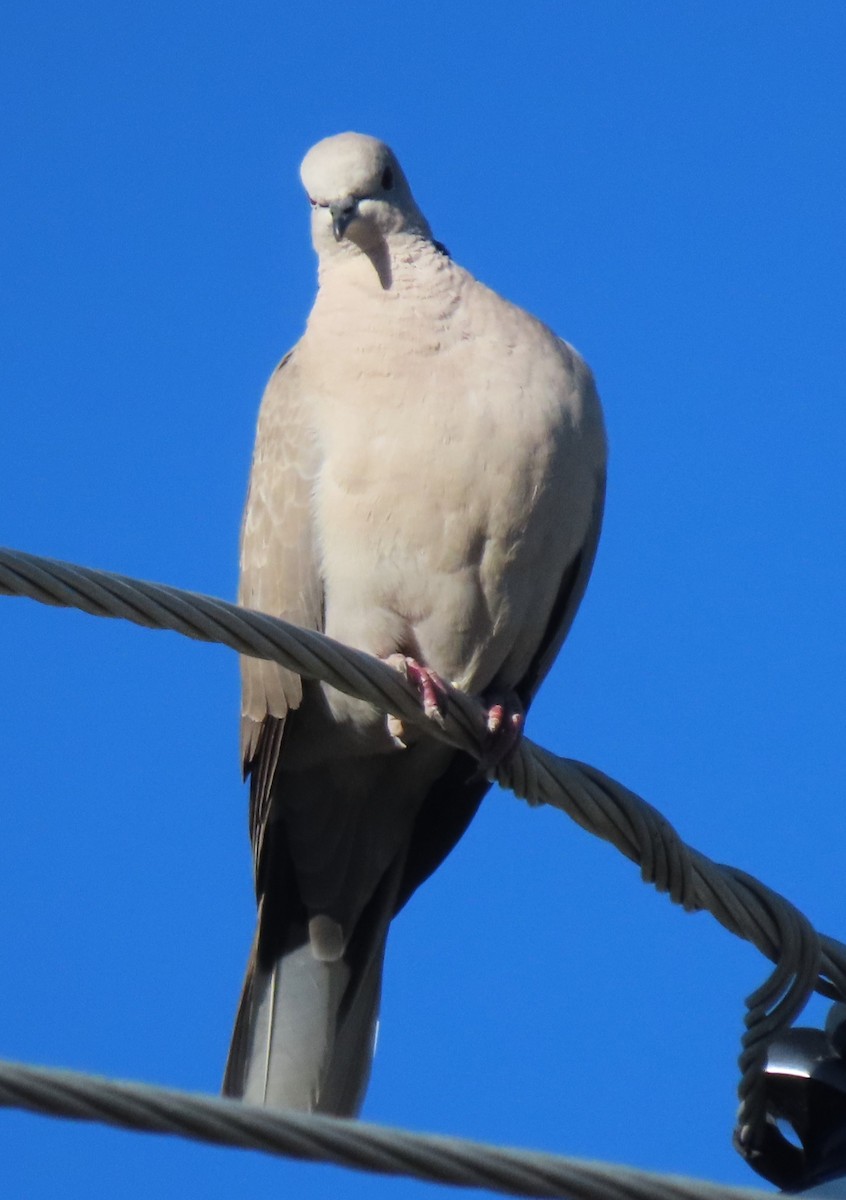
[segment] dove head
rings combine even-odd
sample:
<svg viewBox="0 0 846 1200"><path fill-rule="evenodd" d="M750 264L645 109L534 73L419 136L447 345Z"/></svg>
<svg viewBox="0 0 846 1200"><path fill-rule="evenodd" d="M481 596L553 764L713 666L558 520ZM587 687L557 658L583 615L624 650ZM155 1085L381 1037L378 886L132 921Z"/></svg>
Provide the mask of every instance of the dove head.
<svg viewBox="0 0 846 1200"><path fill-rule="evenodd" d="M429 227L417 206L398 161L389 147L376 138L354 133L344 133L321 140L307 153L301 166L301 178L312 207L312 235L315 248L321 257L347 252L355 247L370 254L383 246L392 235L403 233L431 238Z"/></svg>

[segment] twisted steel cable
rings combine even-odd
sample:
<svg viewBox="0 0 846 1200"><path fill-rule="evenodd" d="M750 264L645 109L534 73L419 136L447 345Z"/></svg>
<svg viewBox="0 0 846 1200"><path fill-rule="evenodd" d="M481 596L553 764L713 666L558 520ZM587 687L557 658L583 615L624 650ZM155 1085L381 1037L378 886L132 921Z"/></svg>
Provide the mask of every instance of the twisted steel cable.
<svg viewBox="0 0 846 1200"><path fill-rule="evenodd" d="M767 1200L767 1193L532 1151L504 1149L483 1143L417 1133L340 1118L270 1110L234 1101L173 1090L107 1080L78 1073L0 1062L0 1104L72 1119L101 1122L128 1129L179 1135L213 1144L257 1150L302 1160L325 1162L358 1170L456 1186L482 1188L505 1195L586 1200Z"/></svg>

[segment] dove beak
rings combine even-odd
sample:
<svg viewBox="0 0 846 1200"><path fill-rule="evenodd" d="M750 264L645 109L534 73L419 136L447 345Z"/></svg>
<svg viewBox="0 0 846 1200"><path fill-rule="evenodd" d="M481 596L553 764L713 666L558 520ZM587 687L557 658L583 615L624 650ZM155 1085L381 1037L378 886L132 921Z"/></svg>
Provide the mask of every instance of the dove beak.
<svg viewBox="0 0 846 1200"><path fill-rule="evenodd" d="M329 205L329 211L331 216L334 235L336 242L340 242L352 220L357 216L357 201L352 197L347 197L340 201Z"/></svg>

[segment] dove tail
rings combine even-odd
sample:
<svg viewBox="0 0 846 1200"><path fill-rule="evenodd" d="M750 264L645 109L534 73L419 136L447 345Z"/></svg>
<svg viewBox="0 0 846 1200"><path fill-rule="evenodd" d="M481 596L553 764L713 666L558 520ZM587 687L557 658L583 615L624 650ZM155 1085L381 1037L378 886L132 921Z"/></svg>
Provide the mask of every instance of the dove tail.
<svg viewBox="0 0 846 1200"><path fill-rule="evenodd" d="M369 1078L375 1043L386 929L380 930L377 944L371 944L363 955L360 946L349 946L344 956L332 962L316 957L305 930L301 942L264 967L254 942L241 997L223 1083L223 1093L254 1104L354 1117L361 1105Z"/></svg>

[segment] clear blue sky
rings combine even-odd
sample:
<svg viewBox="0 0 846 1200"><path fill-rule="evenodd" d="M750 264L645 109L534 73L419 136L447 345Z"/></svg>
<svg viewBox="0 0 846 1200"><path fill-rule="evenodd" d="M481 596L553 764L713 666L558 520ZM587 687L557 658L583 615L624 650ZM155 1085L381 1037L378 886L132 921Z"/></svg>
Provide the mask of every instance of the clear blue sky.
<svg viewBox="0 0 846 1200"><path fill-rule="evenodd" d="M593 762L657 804L698 849L757 874L793 898L825 932L846 936L843 872L846 579L844 150L846 9L841 1L708 0L488 3L233 4L11 3L5 7L0 57L1 148L0 543L233 597L237 535L260 391L275 362L300 334L315 284L298 163L315 139L351 128L393 143L436 232L462 264L545 320L589 357L605 401L612 452L606 527L593 580L571 638L531 717L530 733L555 751ZM228 651L16 600L0 600L0 751L5 785L0 834L0 1056L197 1089L217 1090L254 920L244 794L238 778L236 658ZM768 964L705 916L686 916L640 883L636 868L562 818L495 793L455 855L396 923L389 946L381 1035L366 1118L749 1184L754 1179L730 1149L743 996L763 978ZM423 1197L423 1186L0 1112L0 1193L29 1200L254 1195Z"/></svg>

